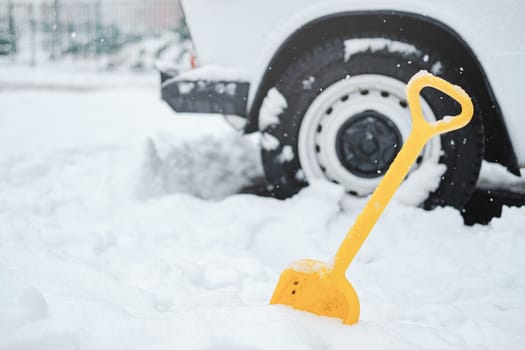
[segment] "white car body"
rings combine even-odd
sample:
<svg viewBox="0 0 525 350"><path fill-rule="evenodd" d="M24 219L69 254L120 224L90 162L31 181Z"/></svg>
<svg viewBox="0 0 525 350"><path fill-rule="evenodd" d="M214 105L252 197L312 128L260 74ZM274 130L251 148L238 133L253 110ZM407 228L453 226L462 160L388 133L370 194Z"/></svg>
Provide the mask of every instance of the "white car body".
<svg viewBox="0 0 525 350"><path fill-rule="evenodd" d="M479 60L500 105L514 151L520 166L525 168L525 138L521 135L525 129L521 83L525 78L525 2L518 0L484 1L468 0L459 1L453 0L428 1L408 0L376 0L372 1L358 0L339 1L323 0L249 1L243 0L182 0L183 7L200 62L204 65L212 64L240 69L250 77L250 90L248 108L252 102L258 86L273 56L286 39L304 25L318 18L343 12L370 10L389 10L415 13L433 18L452 28L467 43Z"/></svg>

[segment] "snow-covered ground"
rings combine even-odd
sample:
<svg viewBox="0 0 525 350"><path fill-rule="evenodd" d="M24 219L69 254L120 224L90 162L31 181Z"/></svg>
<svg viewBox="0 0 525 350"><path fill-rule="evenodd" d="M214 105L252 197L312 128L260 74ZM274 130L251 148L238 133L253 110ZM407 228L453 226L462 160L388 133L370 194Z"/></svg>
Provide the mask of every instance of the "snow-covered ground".
<svg viewBox="0 0 525 350"><path fill-rule="evenodd" d="M175 116L159 99L154 77L115 79L97 86L98 77L85 77L88 89L76 77L53 79L53 74L42 74L42 84L24 84L23 75L39 77L40 72L21 72L15 77L6 70L0 72L0 349L170 349L403 349L525 349L525 208L504 208L503 216L487 226L464 227L459 213L449 208L429 212L392 202L347 273L361 300L361 320L356 326L344 326L338 321L267 304L280 273L289 263L305 257L329 260L365 201L347 197L339 186L318 182L287 201L235 193L261 173L254 138L243 138L231 130L220 118Z"/></svg>

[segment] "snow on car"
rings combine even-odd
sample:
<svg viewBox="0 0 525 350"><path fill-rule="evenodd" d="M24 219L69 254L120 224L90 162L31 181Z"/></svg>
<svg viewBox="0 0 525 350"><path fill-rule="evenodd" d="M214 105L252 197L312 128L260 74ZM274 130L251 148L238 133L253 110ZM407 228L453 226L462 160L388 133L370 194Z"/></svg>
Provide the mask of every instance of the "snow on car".
<svg viewBox="0 0 525 350"><path fill-rule="evenodd" d="M450 206L464 210L470 208L483 160L500 164L513 174L520 176L520 168L525 166L525 139L519 134L525 127L522 111L521 95L514 86L515 77L525 76L524 59L525 45L523 39L525 6L515 1L444 1L440 2L398 1L341 1L301 0L260 2L193 0L182 2L201 66L193 71L170 77L162 84L162 96L175 111L217 113L236 121L235 126L248 133L258 131L262 133L261 157L267 182L273 195L280 198L290 197L314 179L325 179L341 185L351 194L365 196L373 191L406 139L411 127L410 116L405 95L405 84L416 71L425 69L463 87L472 97L475 107L475 118L466 128L434 139L426 146L409 176L427 180L412 181L410 191L420 193L414 204L430 209L439 206ZM447 115L457 115L459 107L451 98L435 90L425 89L422 93L423 110L427 120L438 120ZM501 18L506 18L504 27L498 24ZM487 195L484 200L488 201L496 195Z"/></svg>

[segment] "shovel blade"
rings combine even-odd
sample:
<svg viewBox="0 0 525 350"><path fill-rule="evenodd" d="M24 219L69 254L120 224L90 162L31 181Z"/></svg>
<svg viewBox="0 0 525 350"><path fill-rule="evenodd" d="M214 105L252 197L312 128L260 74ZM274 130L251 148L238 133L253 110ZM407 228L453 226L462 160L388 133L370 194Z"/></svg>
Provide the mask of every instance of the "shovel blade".
<svg viewBox="0 0 525 350"><path fill-rule="evenodd" d="M279 304L291 306L295 309L310 312L321 316L334 317L342 319L344 324L353 324L357 322L359 318L360 307L358 298L354 289L344 275L334 274L330 268L325 264L321 262L313 260L304 260L295 263L290 267L282 272L280 278L270 302L270 304Z"/></svg>

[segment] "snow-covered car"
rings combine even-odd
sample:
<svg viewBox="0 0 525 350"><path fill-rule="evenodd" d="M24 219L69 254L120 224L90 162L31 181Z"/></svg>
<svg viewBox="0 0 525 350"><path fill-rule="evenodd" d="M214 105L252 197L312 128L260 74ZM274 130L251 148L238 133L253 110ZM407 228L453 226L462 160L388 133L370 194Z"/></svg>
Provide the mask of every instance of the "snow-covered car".
<svg viewBox="0 0 525 350"><path fill-rule="evenodd" d="M181 0L201 67L177 75L163 74L162 97L177 112L222 114L233 125L247 133L261 131L262 159L266 177L274 195L281 198L291 196L313 179L324 178L344 186L349 193L366 196L376 187L406 138L411 128L405 93L406 82L417 71L424 69L464 88L473 99L475 110L473 121L464 129L435 138L427 145L409 175L424 193L416 197L425 208L447 205L462 209L475 189L482 160L501 164L511 173L520 176L520 168L525 166L525 148L522 81L525 77L525 3L512 0L484 1L349 0L345 1L318 0L253 1ZM422 90L422 103L425 116L429 121L458 113L459 106L449 97L434 89Z"/></svg>

